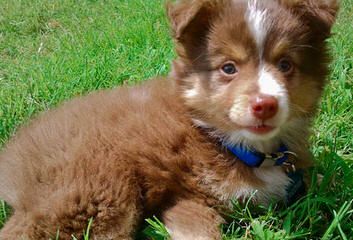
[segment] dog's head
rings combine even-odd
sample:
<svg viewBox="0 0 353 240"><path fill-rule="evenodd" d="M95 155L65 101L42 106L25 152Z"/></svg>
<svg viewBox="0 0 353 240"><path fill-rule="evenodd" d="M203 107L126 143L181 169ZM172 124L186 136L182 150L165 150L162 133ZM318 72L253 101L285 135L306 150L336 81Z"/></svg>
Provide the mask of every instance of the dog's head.
<svg viewBox="0 0 353 240"><path fill-rule="evenodd" d="M254 145L258 142L268 142L275 141L301 128L307 128L306 124L315 112L317 101L320 96L328 71L327 66L329 58L325 46L325 41L330 35L330 30L337 14L338 4L336 0L196 0L190 1L167 2L167 11L176 44L178 59L174 61L172 75L187 107L190 109L195 122L199 125L212 128L232 143L241 142Z"/></svg>

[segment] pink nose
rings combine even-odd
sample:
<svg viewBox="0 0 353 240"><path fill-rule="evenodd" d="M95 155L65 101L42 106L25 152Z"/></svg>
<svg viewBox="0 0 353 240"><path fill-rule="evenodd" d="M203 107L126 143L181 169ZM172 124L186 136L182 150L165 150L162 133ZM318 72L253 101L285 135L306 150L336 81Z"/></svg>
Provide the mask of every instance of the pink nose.
<svg viewBox="0 0 353 240"><path fill-rule="evenodd" d="M271 118L275 116L278 111L278 102L276 98L272 96L268 95L260 94L261 95L254 96L250 103L251 105L252 112L255 117L262 120L266 120Z"/></svg>

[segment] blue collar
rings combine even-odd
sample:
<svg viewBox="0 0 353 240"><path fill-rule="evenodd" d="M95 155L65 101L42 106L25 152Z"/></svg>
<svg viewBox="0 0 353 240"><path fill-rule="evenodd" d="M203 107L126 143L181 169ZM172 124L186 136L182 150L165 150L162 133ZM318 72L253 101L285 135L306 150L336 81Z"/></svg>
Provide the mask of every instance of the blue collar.
<svg viewBox="0 0 353 240"><path fill-rule="evenodd" d="M287 160L289 155L288 152L288 147L284 144L282 143L279 149L276 153L264 154L266 153L259 152L254 149L250 150L246 148L241 145L229 146L231 145L225 145L227 149L231 152L239 159L246 164L251 167L260 167L264 161L266 159L270 159L274 160L274 166L280 166Z"/></svg>

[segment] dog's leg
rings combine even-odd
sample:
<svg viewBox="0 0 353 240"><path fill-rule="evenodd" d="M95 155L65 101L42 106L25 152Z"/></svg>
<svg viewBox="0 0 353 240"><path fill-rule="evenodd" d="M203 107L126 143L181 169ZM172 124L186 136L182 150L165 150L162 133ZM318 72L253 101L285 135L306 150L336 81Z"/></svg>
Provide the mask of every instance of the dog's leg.
<svg viewBox="0 0 353 240"><path fill-rule="evenodd" d="M0 231L0 240L35 240L42 239L46 240L51 239L56 239L56 235L58 232L60 240L72 240L72 235L80 239L84 230L87 228L86 221L82 226L75 230L72 226L79 224L77 221L81 216L68 216L68 219L57 218L55 212L51 211L45 213L40 211L24 213L25 212L16 211L14 215L13 214ZM121 209L118 215L110 219L109 218L105 218L109 224L99 220L93 223L90 230L90 239L95 240L132 240L140 218L140 211L134 203L132 203L125 209ZM118 209L109 209L112 211L118 211ZM62 224L62 221L67 221L67 224Z"/></svg>
<svg viewBox="0 0 353 240"><path fill-rule="evenodd" d="M172 240L216 240L221 239L221 230L218 226L224 222L224 220L216 211L205 204L201 202L193 200L181 200L174 206L168 210L163 214L163 220L170 235Z"/></svg>
<svg viewBox="0 0 353 240"><path fill-rule="evenodd" d="M30 238L26 235L26 227L27 229L26 223L27 219L25 214L21 212L17 212L12 216L11 216L9 220L1 230L0 233L0 240L26 240Z"/></svg>
<svg viewBox="0 0 353 240"><path fill-rule="evenodd" d="M28 240L47 239L51 238L47 237L48 231L41 229L41 225L35 222L35 218L31 213L27 213L23 211L17 210L14 213L5 224L3 228L0 231L0 240ZM55 240L55 232L53 236ZM63 238L58 238L61 239Z"/></svg>
<svg viewBox="0 0 353 240"><path fill-rule="evenodd" d="M65 186L53 187L47 191L47 196L44 198L40 198L36 205L26 211L26 212L15 209L15 213L0 231L0 240L23 240L56 239L56 235L59 230L59 239L64 240L68 239L72 240L72 235L80 239L87 228L88 223L92 218L92 224L90 228L90 239L95 240L131 239L135 232L141 220L142 212L141 196L139 187L131 172L126 171L116 176L116 181L113 185L107 178L108 173L97 177L97 175L89 175L84 179L79 172L75 175L76 177Z"/></svg>

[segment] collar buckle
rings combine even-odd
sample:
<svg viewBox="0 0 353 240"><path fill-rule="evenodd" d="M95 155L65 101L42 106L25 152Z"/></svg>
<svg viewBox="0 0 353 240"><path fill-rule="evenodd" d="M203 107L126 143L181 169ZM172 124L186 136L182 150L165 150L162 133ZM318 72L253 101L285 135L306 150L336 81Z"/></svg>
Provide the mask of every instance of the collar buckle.
<svg viewBox="0 0 353 240"><path fill-rule="evenodd" d="M283 153L288 154L288 155L287 159L283 162L283 165L287 167L287 172L291 172L289 171L295 172L296 170L295 164L297 163L298 159L298 155L295 153L290 151L286 151Z"/></svg>
<svg viewBox="0 0 353 240"><path fill-rule="evenodd" d="M271 160L276 161L284 157L285 156L285 152L279 152L275 153L269 153L265 154L265 159L267 159Z"/></svg>
<svg viewBox="0 0 353 240"><path fill-rule="evenodd" d="M283 165L287 167L287 168L291 168L294 172L295 170L295 165L298 160L298 157L296 153L286 150L286 151L274 153L269 153L265 154L265 159L267 159L275 162L275 165L278 166Z"/></svg>

